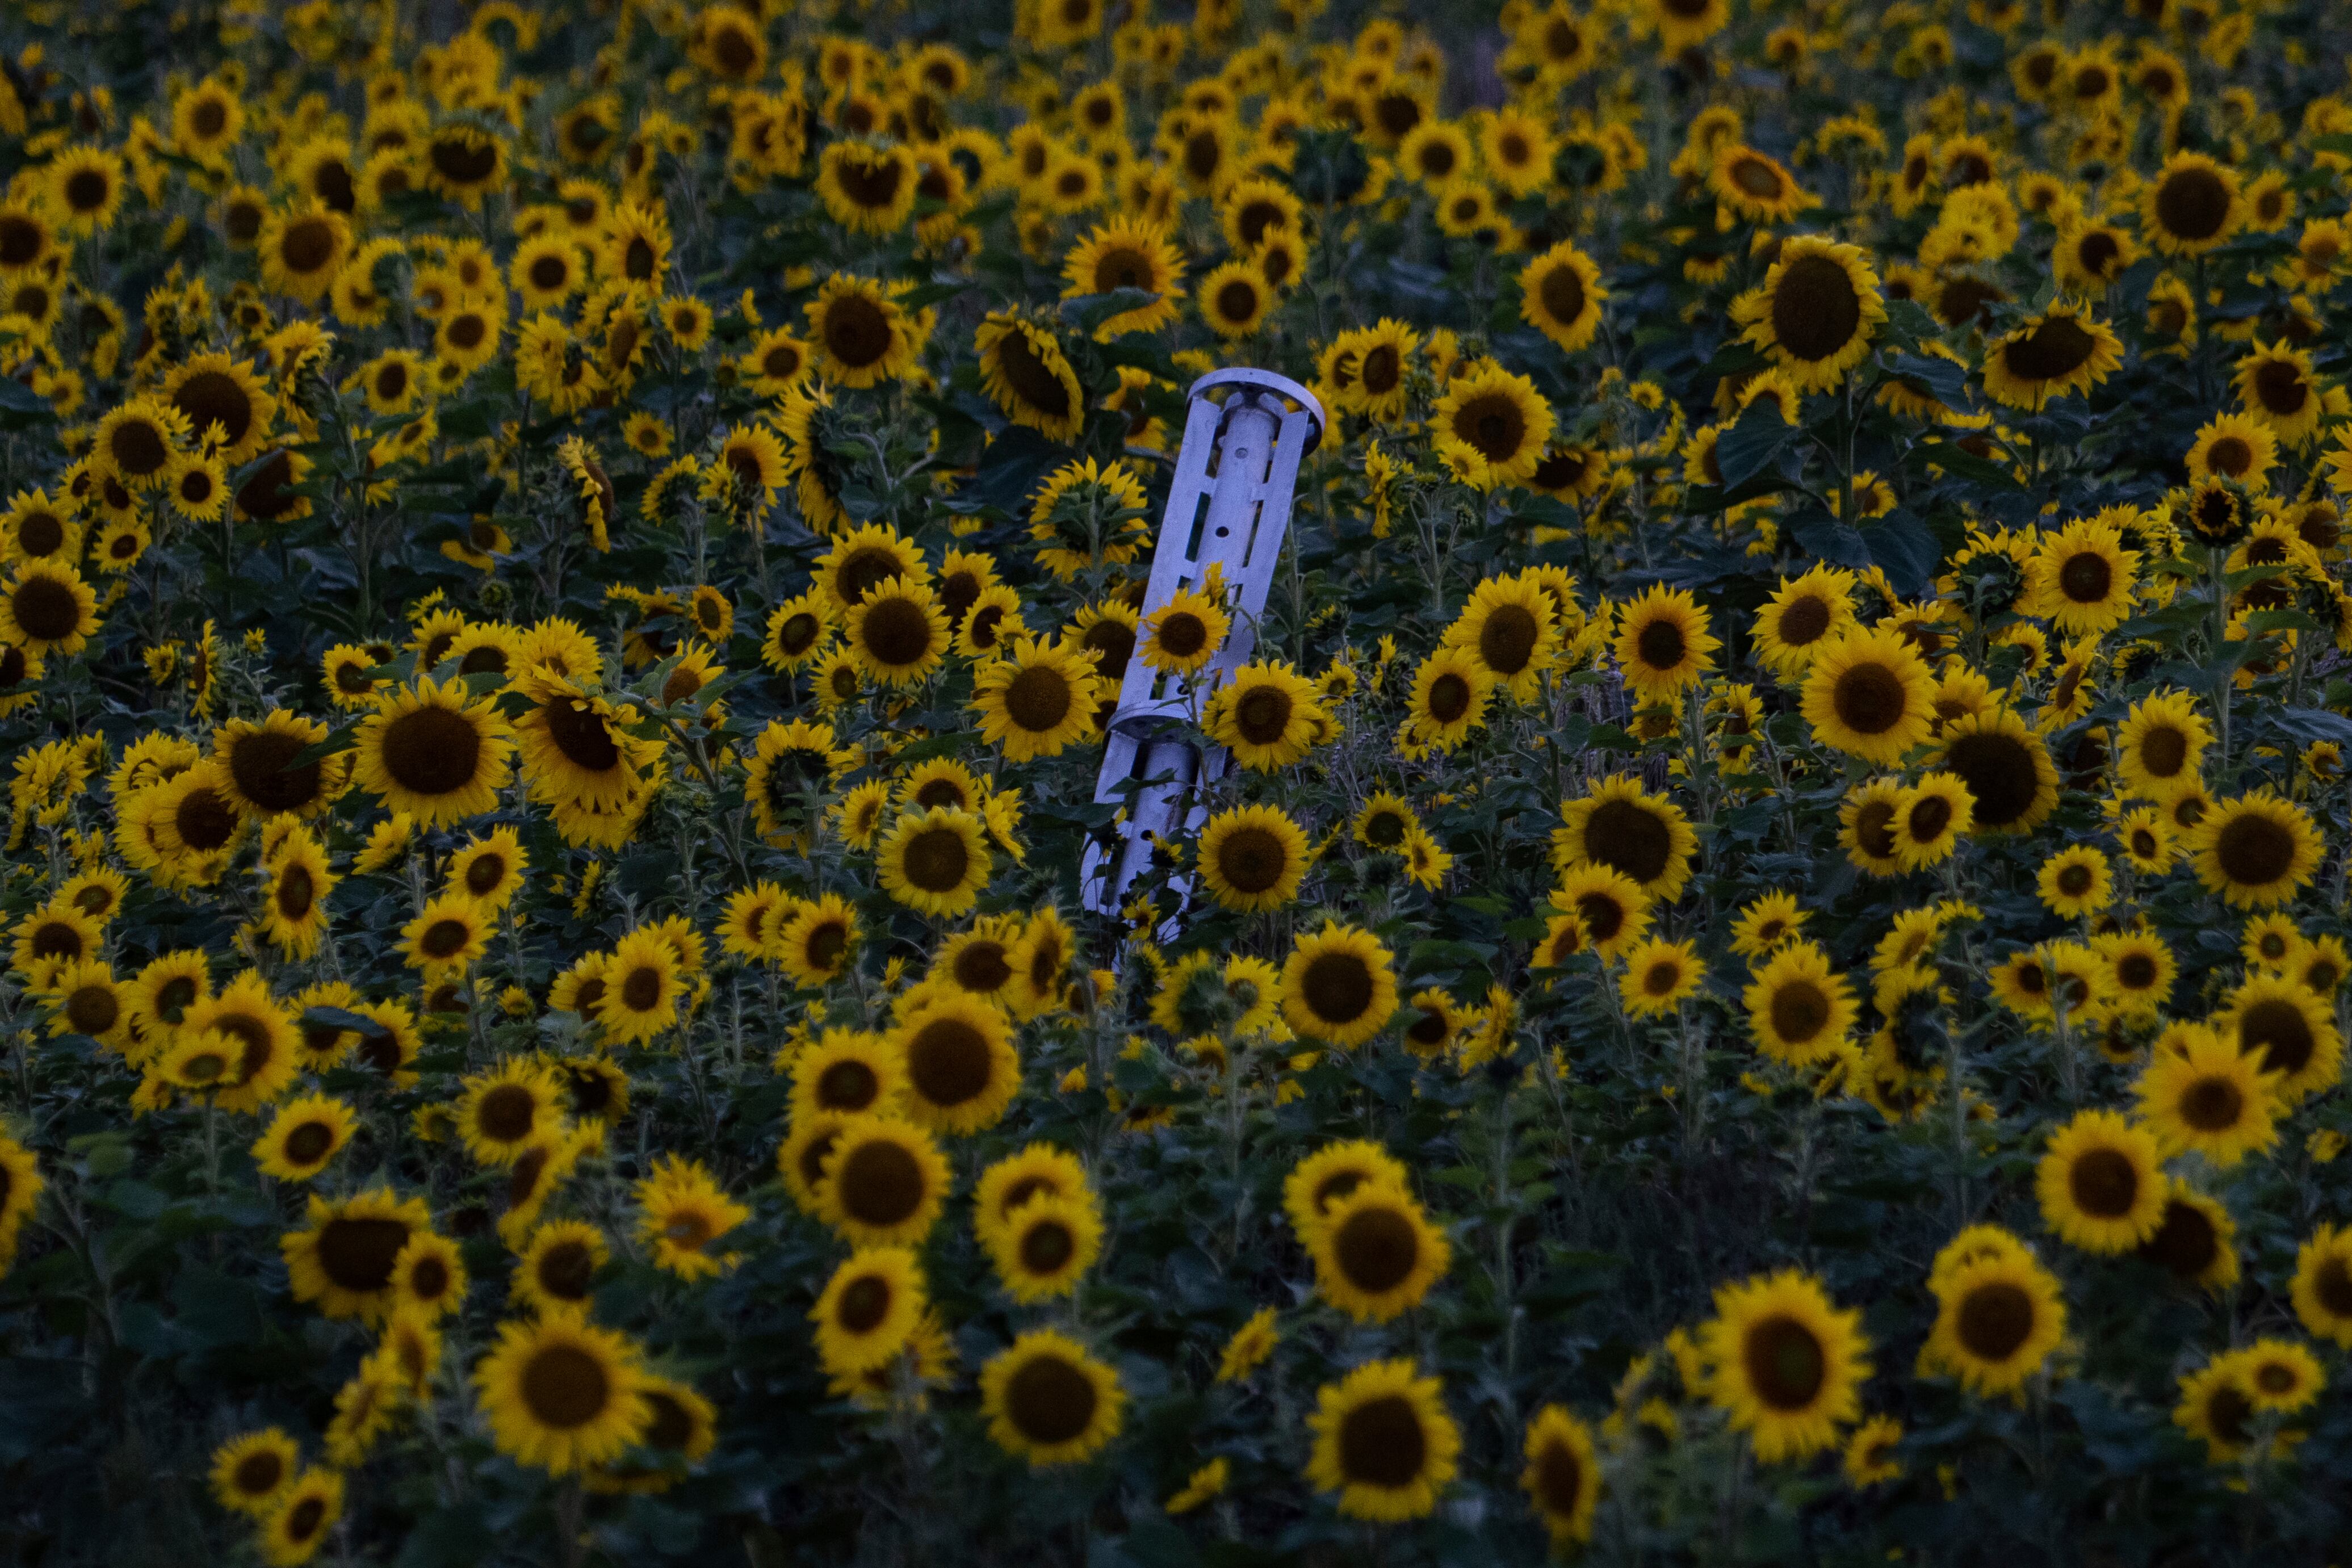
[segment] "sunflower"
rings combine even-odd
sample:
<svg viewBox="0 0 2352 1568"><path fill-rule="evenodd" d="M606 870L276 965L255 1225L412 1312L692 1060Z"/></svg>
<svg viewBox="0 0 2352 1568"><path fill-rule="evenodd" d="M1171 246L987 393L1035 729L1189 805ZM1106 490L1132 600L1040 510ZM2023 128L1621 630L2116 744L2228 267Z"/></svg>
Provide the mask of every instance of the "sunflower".
<svg viewBox="0 0 2352 1568"><path fill-rule="evenodd" d="M1881 765L1896 765L1912 748L1928 739L1934 689L1933 676L1911 642L1893 631L1853 630L1822 647L1808 668L1803 689L1802 710L1818 741Z"/></svg>
<svg viewBox="0 0 2352 1568"><path fill-rule="evenodd" d="M2234 1167L2248 1154L2266 1152L2276 1139L2275 1120L2283 1109L2276 1093L2277 1073L2265 1070L2262 1057L2242 1051L2235 1040L2202 1025L2180 1025L2168 1031L2136 1085L2141 1116L2168 1155L2195 1150L2221 1170Z"/></svg>
<svg viewBox="0 0 2352 1568"><path fill-rule="evenodd" d="M960 994L940 994L918 1003L902 1017L888 1038L904 1064L903 1111L910 1120L937 1132L969 1135L998 1123L1020 1086L1021 1064L1003 1015L982 999Z"/></svg>
<svg viewBox="0 0 2352 1568"><path fill-rule="evenodd" d="M903 1247L883 1247L861 1249L835 1269L808 1316L814 1324L817 1352L827 1370L836 1375L857 1376L885 1368L900 1356L920 1322L928 1301L925 1279L916 1254Z"/></svg>
<svg viewBox="0 0 2352 1568"><path fill-rule="evenodd" d="M423 167L428 187L441 195L455 199L469 211L478 209L483 197L502 183L509 170L504 141L472 124L453 121L436 128L423 148Z"/></svg>
<svg viewBox="0 0 2352 1568"><path fill-rule="evenodd" d="M285 1234L279 1242L296 1301L316 1304L329 1319L360 1318L371 1322L381 1321L394 1307L394 1265L412 1238L429 1230L431 1215L423 1198L398 1199L388 1187L378 1187L331 1201L314 1194L309 1199L304 1229Z"/></svg>
<svg viewBox="0 0 2352 1568"><path fill-rule="evenodd" d="M1202 828L1197 849L1198 866L1213 897L1224 908L1248 913L1279 909L1296 898L1308 863L1308 842L1305 831L1278 806L1255 805L1230 808L1213 815Z"/></svg>
<svg viewBox="0 0 2352 1568"><path fill-rule="evenodd" d="M457 1127L469 1153L481 1164L509 1167L541 1134L561 1124L562 1092L551 1072L534 1058L511 1057L493 1070L467 1077L456 1112Z"/></svg>
<svg viewBox="0 0 2352 1568"><path fill-rule="evenodd" d="M356 780L394 812L406 813L425 826L448 825L495 808L498 792L511 777L509 730L489 703L472 700L461 681L437 683L427 676L410 688L379 696L375 708L360 725L357 737Z"/></svg>
<svg viewBox="0 0 2352 1568"><path fill-rule="evenodd" d="M700 1163L668 1155L656 1160L650 1174L636 1184L635 1193L640 1210L635 1237L656 1267L688 1281L717 1276L735 1265L740 1255L710 1251L712 1245L751 1218L751 1209L732 1201Z"/></svg>
<svg viewBox="0 0 2352 1568"><path fill-rule="evenodd" d="M2263 909L2290 901L2317 871L2325 848L2319 833L2305 807L2279 797L2267 786L2215 805L2187 836L2187 845L2201 883L2236 909Z"/></svg>
<svg viewBox="0 0 2352 1568"><path fill-rule="evenodd" d="M562 1310L583 1307L592 1295L595 1277L609 1259L609 1247L601 1229L581 1221L563 1221L539 1226L520 1247L509 1288L519 1305L532 1310Z"/></svg>
<svg viewBox="0 0 2352 1568"><path fill-rule="evenodd" d="M1306 1476L1318 1489L1338 1493L1337 1509L1343 1517L1383 1522L1400 1522L1431 1515L1442 1492L1457 1472L1462 1436L1443 1404L1441 1380L1420 1376L1412 1360L1368 1362L1318 1392L1318 1408L1308 1420L1315 1438Z"/></svg>
<svg viewBox="0 0 2352 1568"><path fill-rule="evenodd" d="M1527 1464L1518 1480L1549 1532L1555 1552L1564 1553L1590 1540L1602 1484L1592 1433L1587 1425L1560 1405L1547 1405L1528 1425L1523 1452Z"/></svg>
<svg viewBox="0 0 2352 1568"><path fill-rule="evenodd" d="M1601 284L1599 268L1573 241L1564 240L1528 263L1519 273L1521 318L1547 336L1564 352L1573 353L1588 346L1598 331L1608 291Z"/></svg>
<svg viewBox="0 0 2352 1568"><path fill-rule="evenodd" d="M908 812L887 834L877 852L882 885L894 900L921 913L950 919L970 909L988 882L993 863L980 817L963 809L935 806L920 813Z"/></svg>
<svg viewBox="0 0 2352 1568"><path fill-rule="evenodd" d="M264 1173L280 1180L306 1182L320 1174L352 1138L359 1123L347 1104L325 1095L310 1095L279 1106L268 1128L255 1142L250 1151Z"/></svg>
<svg viewBox="0 0 2352 1568"><path fill-rule="evenodd" d="M1255 661L1234 671L1209 700L1205 726L1213 739L1230 749L1235 759L1252 771L1271 772L1302 760L1312 747L1326 720L1313 683L1301 676L1286 662Z"/></svg>
<svg viewBox="0 0 2352 1568"><path fill-rule="evenodd" d="M1874 329L1887 318L1876 275L1861 248L1809 235L1788 239L1768 272L1764 286L1740 297L1732 306L1733 320L1743 327L1745 340L1768 353L1801 392L1828 391L1867 355Z"/></svg>
<svg viewBox="0 0 2352 1568"><path fill-rule="evenodd" d="M1281 1004L1285 1020L1300 1035L1349 1050L1370 1040L1383 1029L1398 1007L1398 990L1388 950L1370 932L1327 921L1317 932L1299 935L1281 973Z"/></svg>
<svg viewBox="0 0 2352 1568"><path fill-rule="evenodd" d="M1633 775L1620 773L1603 779L1580 798L1562 805L1562 826L1552 835L1554 869L1565 872L1574 866L1597 865L1622 874L1649 898L1667 901L1678 896L1688 879L1697 839L1682 808L1670 798L1647 793ZM1612 920L1596 924L1588 917L1596 942L1607 942L1623 922Z"/></svg>
<svg viewBox="0 0 2352 1568"><path fill-rule="evenodd" d="M188 431L200 437L217 425L223 444L215 453L227 465L239 466L258 456L268 443L278 405L250 366L220 353L194 354L173 370L162 384L162 399L185 419Z"/></svg>
<svg viewBox="0 0 2352 1568"><path fill-rule="evenodd" d="M2012 1394L2037 1373L2065 1337L2066 1313L2058 1280L2021 1246L2010 1251L1976 1257L1939 1272L1934 1287L1939 1310L1922 1359L1946 1370L1976 1393L1988 1396Z"/></svg>
<svg viewBox="0 0 2352 1568"><path fill-rule="evenodd" d="M1007 759L1017 762L1055 756L1092 733L1101 694L1092 661L1066 644L1050 645L1026 637L981 670L974 678L971 708L981 718L981 734L988 744L1003 746ZM852 611L853 628L859 625L860 609ZM853 629L852 647L858 646L858 633Z"/></svg>
<svg viewBox="0 0 2352 1568"><path fill-rule="evenodd" d="M2317 434L2323 416L2324 393L2308 354L2284 342L2268 347L2256 343L2254 351L2240 362L2232 379L2244 414L2266 425L2280 442L2300 447Z"/></svg>
<svg viewBox="0 0 2352 1568"><path fill-rule="evenodd" d="M1619 980L1620 994L1628 1015L1638 1017L1663 1016L1674 1013L1684 1001L1697 994L1705 980L1705 969L1691 943L1652 939L1633 947L1626 954L1624 970Z"/></svg>
<svg viewBox="0 0 2352 1568"><path fill-rule="evenodd" d="M1204 275L1196 292L1196 300L1202 321L1220 337L1231 340L1245 339L1259 331L1276 301L1276 291L1260 268L1249 261L1228 261Z"/></svg>
<svg viewBox="0 0 2352 1568"><path fill-rule="evenodd" d="M263 1560L274 1568L292 1568L310 1561L323 1547L329 1535L341 1519L344 1502L344 1480L339 1470L321 1468L305 1468L276 1500L260 1521L258 1545Z"/></svg>
<svg viewBox="0 0 2352 1568"><path fill-rule="evenodd" d="M183 1017L181 1031L192 1036L216 1033L236 1043L236 1083L220 1093L216 1101L223 1110L251 1112L277 1100L291 1086L299 1071L299 1036L288 1011L271 996L267 981L257 972L247 972L212 995L201 997L189 1005Z"/></svg>
<svg viewBox="0 0 2352 1568"><path fill-rule="evenodd" d="M2236 1283L2240 1269L2234 1246L2235 1226L2225 1207L2218 1201L2175 1181L2168 1193L2164 1217L2155 1234L2137 1249L2137 1257L2164 1270L2177 1281L2218 1293Z"/></svg>
<svg viewBox="0 0 2352 1568"><path fill-rule="evenodd" d="M771 949L775 960L800 986L821 987L845 973L855 957L862 931L853 906L837 895L827 894L815 900L800 902L775 930Z"/></svg>
<svg viewBox="0 0 2352 1568"><path fill-rule="evenodd" d="M1619 606L1612 647L1624 678L1644 701L1664 701L1700 683L1712 667L1721 641L1711 635L1709 616L1687 592L1654 585L1647 593Z"/></svg>
<svg viewBox="0 0 2352 1568"><path fill-rule="evenodd" d="M2103 634L2119 624L2130 614L2134 599L2134 581L2141 553L2125 547L2122 531L2107 512L2093 518L2074 520L2054 534L2045 533L2025 570L2025 588L2018 606L2025 613L2050 620L2059 631L2070 637Z"/></svg>
<svg viewBox="0 0 2352 1568"><path fill-rule="evenodd" d="M850 388L868 387L905 375L914 365L927 334L892 298L893 291L875 280L846 273L835 273L826 279L804 311L820 375L828 381Z"/></svg>
<svg viewBox="0 0 2352 1568"><path fill-rule="evenodd" d="M1022 1202L1002 1219L982 1227L981 1236L1006 1292L1026 1306L1070 1293L1098 1256L1104 1226L1091 1196L1082 1192L1073 1195L1041 1193Z"/></svg>
<svg viewBox="0 0 2352 1568"><path fill-rule="evenodd" d="M2262 1071L2279 1075L2273 1092L2289 1108L2340 1080L2344 1045L2327 1000L2288 976L2258 974L2247 979L2228 996L2225 1007L2210 1020L2217 1030L2243 1054L2255 1058Z"/></svg>
<svg viewBox="0 0 2352 1568"><path fill-rule="evenodd" d="M2196 258L2227 240L2243 218L2238 177L2234 172L2202 153L2183 151L2171 153L2157 175L2140 187L2140 228L2143 238L2166 256Z"/></svg>
<svg viewBox="0 0 2352 1568"><path fill-rule="evenodd" d="M950 1179L948 1164L926 1131L895 1118L866 1114L836 1117L831 1113L808 1120L808 1139L797 1121L793 1135L814 1153L819 1178L810 1185L819 1217L857 1246L917 1244L930 1231L945 1201Z"/></svg>
<svg viewBox="0 0 2352 1568"><path fill-rule="evenodd" d="M1551 406L1529 379L1488 362L1452 379L1430 416L1438 454L1455 479L1483 493L1507 484L1525 483L1534 476L1550 440L1557 422Z"/></svg>
<svg viewBox="0 0 2352 1568"><path fill-rule="evenodd" d="M2291 1290L2295 1314L2314 1337L2328 1340L2342 1347L2352 1348L2352 1228L2321 1223L2299 1248Z"/></svg>
<svg viewBox="0 0 2352 1568"><path fill-rule="evenodd" d="M1791 1270L1716 1290L1717 1316L1703 1328L1699 1342L1707 1370L1706 1391L1710 1400L1727 1412L1733 1426L1748 1434L1758 1458L1768 1463L1805 1456L1835 1446L1838 1427L1859 1415L1859 1387L1871 1371L1858 1311L1835 1308L1820 1281Z"/></svg>
<svg viewBox="0 0 2352 1568"><path fill-rule="evenodd" d="M901 689L919 685L944 658L951 643L949 623L933 589L927 583L893 580L873 589L848 611L845 641L851 657L866 678Z"/></svg>
<svg viewBox="0 0 2352 1568"><path fill-rule="evenodd" d="M1136 653L1149 667L1178 675L1195 675L1206 667L1223 648L1233 622L1220 597L1189 586L1177 588L1165 604L1141 620Z"/></svg>
<svg viewBox="0 0 2352 1568"><path fill-rule="evenodd" d="M322 297L352 255L354 241L350 220L313 197L304 205L270 211L263 223L257 242L264 284L272 291L310 304Z"/></svg>
<svg viewBox="0 0 2352 1568"><path fill-rule="evenodd" d="M1717 149L1706 179L1722 211L1739 221L1764 226L1787 222L1815 203L1815 198L1802 189L1787 168L1768 155L1738 141L1727 141Z"/></svg>
<svg viewBox="0 0 2352 1568"><path fill-rule="evenodd" d="M393 1286L401 1311L415 1310L433 1320L462 1310L469 1281L457 1241L426 1230L412 1237L394 1261Z"/></svg>
<svg viewBox="0 0 2352 1568"><path fill-rule="evenodd" d="M1484 723L1496 681L1470 649L1458 646L1442 646L1421 663L1415 673L1408 707L1410 735L1416 745L1444 752L1457 746Z"/></svg>
<svg viewBox="0 0 2352 1568"><path fill-rule="evenodd" d="M1136 289L1158 296L1154 300L1108 317L1095 331L1096 341L1106 342L1131 333L1155 331L1177 319L1186 263L1161 225L1141 216L1120 216L1093 228L1066 256L1063 264L1064 299L1068 300Z"/></svg>
<svg viewBox="0 0 2352 1568"><path fill-rule="evenodd" d="M520 1463L561 1476L619 1459L641 1436L652 1417L644 1392L646 1374L636 1347L621 1334L594 1326L581 1312L550 1307L532 1319L512 1320L500 1326L496 1344L476 1367L473 1379L498 1448Z"/></svg>
<svg viewBox="0 0 2352 1568"><path fill-rule="evenodd" d="M974 335L982 388L1013 423L1034 429L1050 440L1064 442L1075 439L1085 420L1086 398L1079 381L1055 333L1043 324L1013 312L992 312L984 319Z"/></svg>
<svg viewBox="0 0 2352 1568"><path fill-rule="evenodd" d="M1607 865L1585 863L1567 867L1550 898L1552 907L1566 912L1559 918L1574 924L1561 927L1556 920L1546 939L1549 951L1558 958L1571 956L1586 945L1604 958L1615 958L1641 941L1650 923L1651 898L1629 876Z"/></svg>
<svg viewBox="0 0 2352 1568"><path fill-rule="evenodd" d="M988 1419L990 1438L1002 1448L1037 1468L1077 1462L1092 1457L1119 1434L1126 1395L1117 1373L1068 1337L1050 1330L1024 1332L984 1365L981 1373L982 1412Z"/></svg>
<svg viewBox="0 0 2352 1568"><path fill-rule="evenodd" d="M1931 765L1959 778L1974 801L1975 831L1983 834L2028 833L2055 808L2059 795L2059 778L2042 740L2005 707L1949 720L1944 724L1941 751Z"/></svg>
<svg viewBox="0 0 2352 1568"><path fill-rule="evenodd" d="M1771 1058L1794 1068L1828 1059L1851 1033L1858 1010L1849 980L1832 972L1827 955L1815 942L1798 941L1779 949L1743 993L1742 999L1759 1049Z"/></svg>
<svg viewBox="0 0 2352 1568"><path fill-rule="evenodd" d="M1360 1321L1385 1322L1420 1303L1450 1267L1451 1248L1444 1231L1433 1225L1400 1184L1361 1181L1322 1208L1312 1227L1302 1231L1315 1261L1318 1289L1330 1303Z"/></svg>
<svg viewBox="0 0 2352 1568"><path fill-rule="evenodd" d="M2168 800L2181 783L2196 780L2204 751L2213 738L2210 726L2197 710L2196 698L2185 692L2162 689L2134 705L2120 730L2117 766L2124 786L2132 795L2148 800Z"/></svg>
<svg viewBox="0 0 2352 1568"><path fill-rule="evenodd" d="M622 938L606 963L597 1020L608 1039L626 1044L645 1044L678 1022L681 999L688 984L677 951L652 927L641 927Z"/></svg>
<svg viewBox="0 0 2352 1568"><path fill-rule="evenodd" d="M850 1029L826 1029L817 1040L801 1050L791 1061L792 1091L791 1112L793 1121L820 1112L898 1114L906 1087L906 1059L904 1054L878 1035Z"/></svg>
<svg viewBox="0 0 2352 1568"><path fill-rule="evenodd" d="M2087 391L2121 365L2121 343L2108 325L2092 319L2085 308L2061 300L1987 346L1982 371L1986 394L2007 406L2039 411L2052 399Z"/></svg>
<svg viewBox="0 0 2352 1568"><path fill-rule="evenodd" d="M914 153L902 144L845 139L828 142L820 156L815 189L829 216L854 235L887 236L903 228L914 213L919 180Z"/></svg>
<svg viewBox="0 0 2352 1568"><path fill-rule="evenodd" d="M2160 1166L2160 1149L2155 1134L2110 1110L2083 1110L2053 1135L2037 1169L2036 1186L2045 1222L2066 1242L2093 1253L2115 1254L2131 1250L2152 1237L2162 1221L2168 1184Z"/></svg>
<svg viewBox="0 0 2352 1568"><path fill-rule="evenodd" d="M1759 658L1785 679L1802 672L1821 649L1853 626L1853 573L1819 563L1796 579L1782 578L1780 588L1757 616L1752 632Z"/></svg>
<svg viewBox="0 0 2352 1568"><path fill-rule="evenodd" d="M2063 919L2074 920L2105 909L2113 895L2114 879L2106 856L2094 847L2078 845L2058 851L2044 861L2037 877L2037 889L2043 905Z"/></svg>
<svg viewBox="0 0 2352 1568"><path fill-rule="evenodd" d="M1973 828L1973 802L1965 785L1950 774L1931 772L1898 794L1887 829L1893 839L1895 856L1905 870L1919 870L1940 863L1955 852L1958 837Z"/></svg>
<svg viewBox="0 0 2352 1568"><path fill-rule="evenodd" d="M299 1446L279 1427L273 1426L239 1435L221 1444L213 1453L209 1474L215 1496L224 1507L263 1520L295 1482L299 1466Z"/></svg>

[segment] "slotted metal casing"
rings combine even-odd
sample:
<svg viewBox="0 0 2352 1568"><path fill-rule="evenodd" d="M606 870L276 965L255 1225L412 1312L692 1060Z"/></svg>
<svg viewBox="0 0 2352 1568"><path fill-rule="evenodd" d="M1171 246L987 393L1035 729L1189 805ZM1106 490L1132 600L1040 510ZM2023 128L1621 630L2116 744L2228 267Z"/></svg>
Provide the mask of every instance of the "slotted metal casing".
<svg viewBox="0 0 2352 1568"><path fill-rule="evenodd" d="M1221 773L1227 760L1222 747L1203 750L1183 736L1199 706L1230 672L1249 660L1292 510L1298 464L1320 441L1326 420L1320 403L1303 385L1271 373L1236 367L1206 374L1191 387L1188 418L1141 612L1145 619L1220 566L1234 624L1224 646L1202 670L1188 678L1166 674L1130 658L1107 735L1096 800L1128 806L1116 843L1090 842L1081 877L1086 906L1107 915L1118 911L1129 884L1148 863L1153 838L1196 829L1204 812L1194 797L1196 784ZM1222 405L1209 395L1225 391Z"/></svg>

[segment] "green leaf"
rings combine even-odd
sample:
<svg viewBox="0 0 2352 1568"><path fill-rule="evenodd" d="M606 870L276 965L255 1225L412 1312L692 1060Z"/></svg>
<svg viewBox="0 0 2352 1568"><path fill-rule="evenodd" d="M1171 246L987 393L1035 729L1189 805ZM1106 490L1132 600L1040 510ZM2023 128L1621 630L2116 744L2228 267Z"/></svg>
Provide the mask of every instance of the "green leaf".
<svg viewBox="0 0 2352 1568"><path fill-rule="evenodd" d="M1778 404L1769 398L1760 398L1744 412L1737 423L1719 436L1715 451L1727 489L1735 489L1762 471L1798 434L1798 428L1786 423L1780 416Z"/></svg>

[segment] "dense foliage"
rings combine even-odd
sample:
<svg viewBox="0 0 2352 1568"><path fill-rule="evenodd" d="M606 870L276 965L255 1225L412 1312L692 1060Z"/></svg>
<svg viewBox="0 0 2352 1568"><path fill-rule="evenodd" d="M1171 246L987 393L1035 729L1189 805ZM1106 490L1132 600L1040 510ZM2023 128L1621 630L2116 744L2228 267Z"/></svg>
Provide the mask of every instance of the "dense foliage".
<svg viewBox="0 0 2352 1568"><path fill-rule="evenodd" d="M2322 1562L2352 1528L2352 1253L2343 1099L2352 404L2344 371L2352 131L2340 16L2316 0L1604 0L1593 8L1018 0L1013 6L612 0L215 6L20 0L0 18L0 728L11 784L0 905L0 1536L19 1563L1309 1562ZM1328 410L1264 612L1244 625L1222 575L1146 595L1192 382L1233 364L1291 375ZM1096 794L1104 729L1131 665L1179 694L1204 779L1115 916L1086 908L1080 870L1126 818Z"/></svg>

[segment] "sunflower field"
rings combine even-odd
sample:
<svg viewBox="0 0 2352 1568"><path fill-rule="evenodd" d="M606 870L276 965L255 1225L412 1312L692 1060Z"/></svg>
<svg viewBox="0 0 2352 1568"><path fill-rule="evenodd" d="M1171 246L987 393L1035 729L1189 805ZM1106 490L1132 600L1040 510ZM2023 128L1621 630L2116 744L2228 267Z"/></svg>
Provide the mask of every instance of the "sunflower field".
<svg viewBox="0 0 2352 1568"><path fill-rule="evenodd" d="M1186 1563L2330 1563L2352 1533L2352 1112L2341 1092L2351 959L2352 31L2326 0L1011 0L13 1L0 20L0 1544L15 1564ZM1285 377L1304 455L1270 581L1191 572L1161 521L1238 368ZM1196 769L1166 833L1142 835L1144 784L1098 781L1139 685L1171 693L1148 740Z"/></svg>

